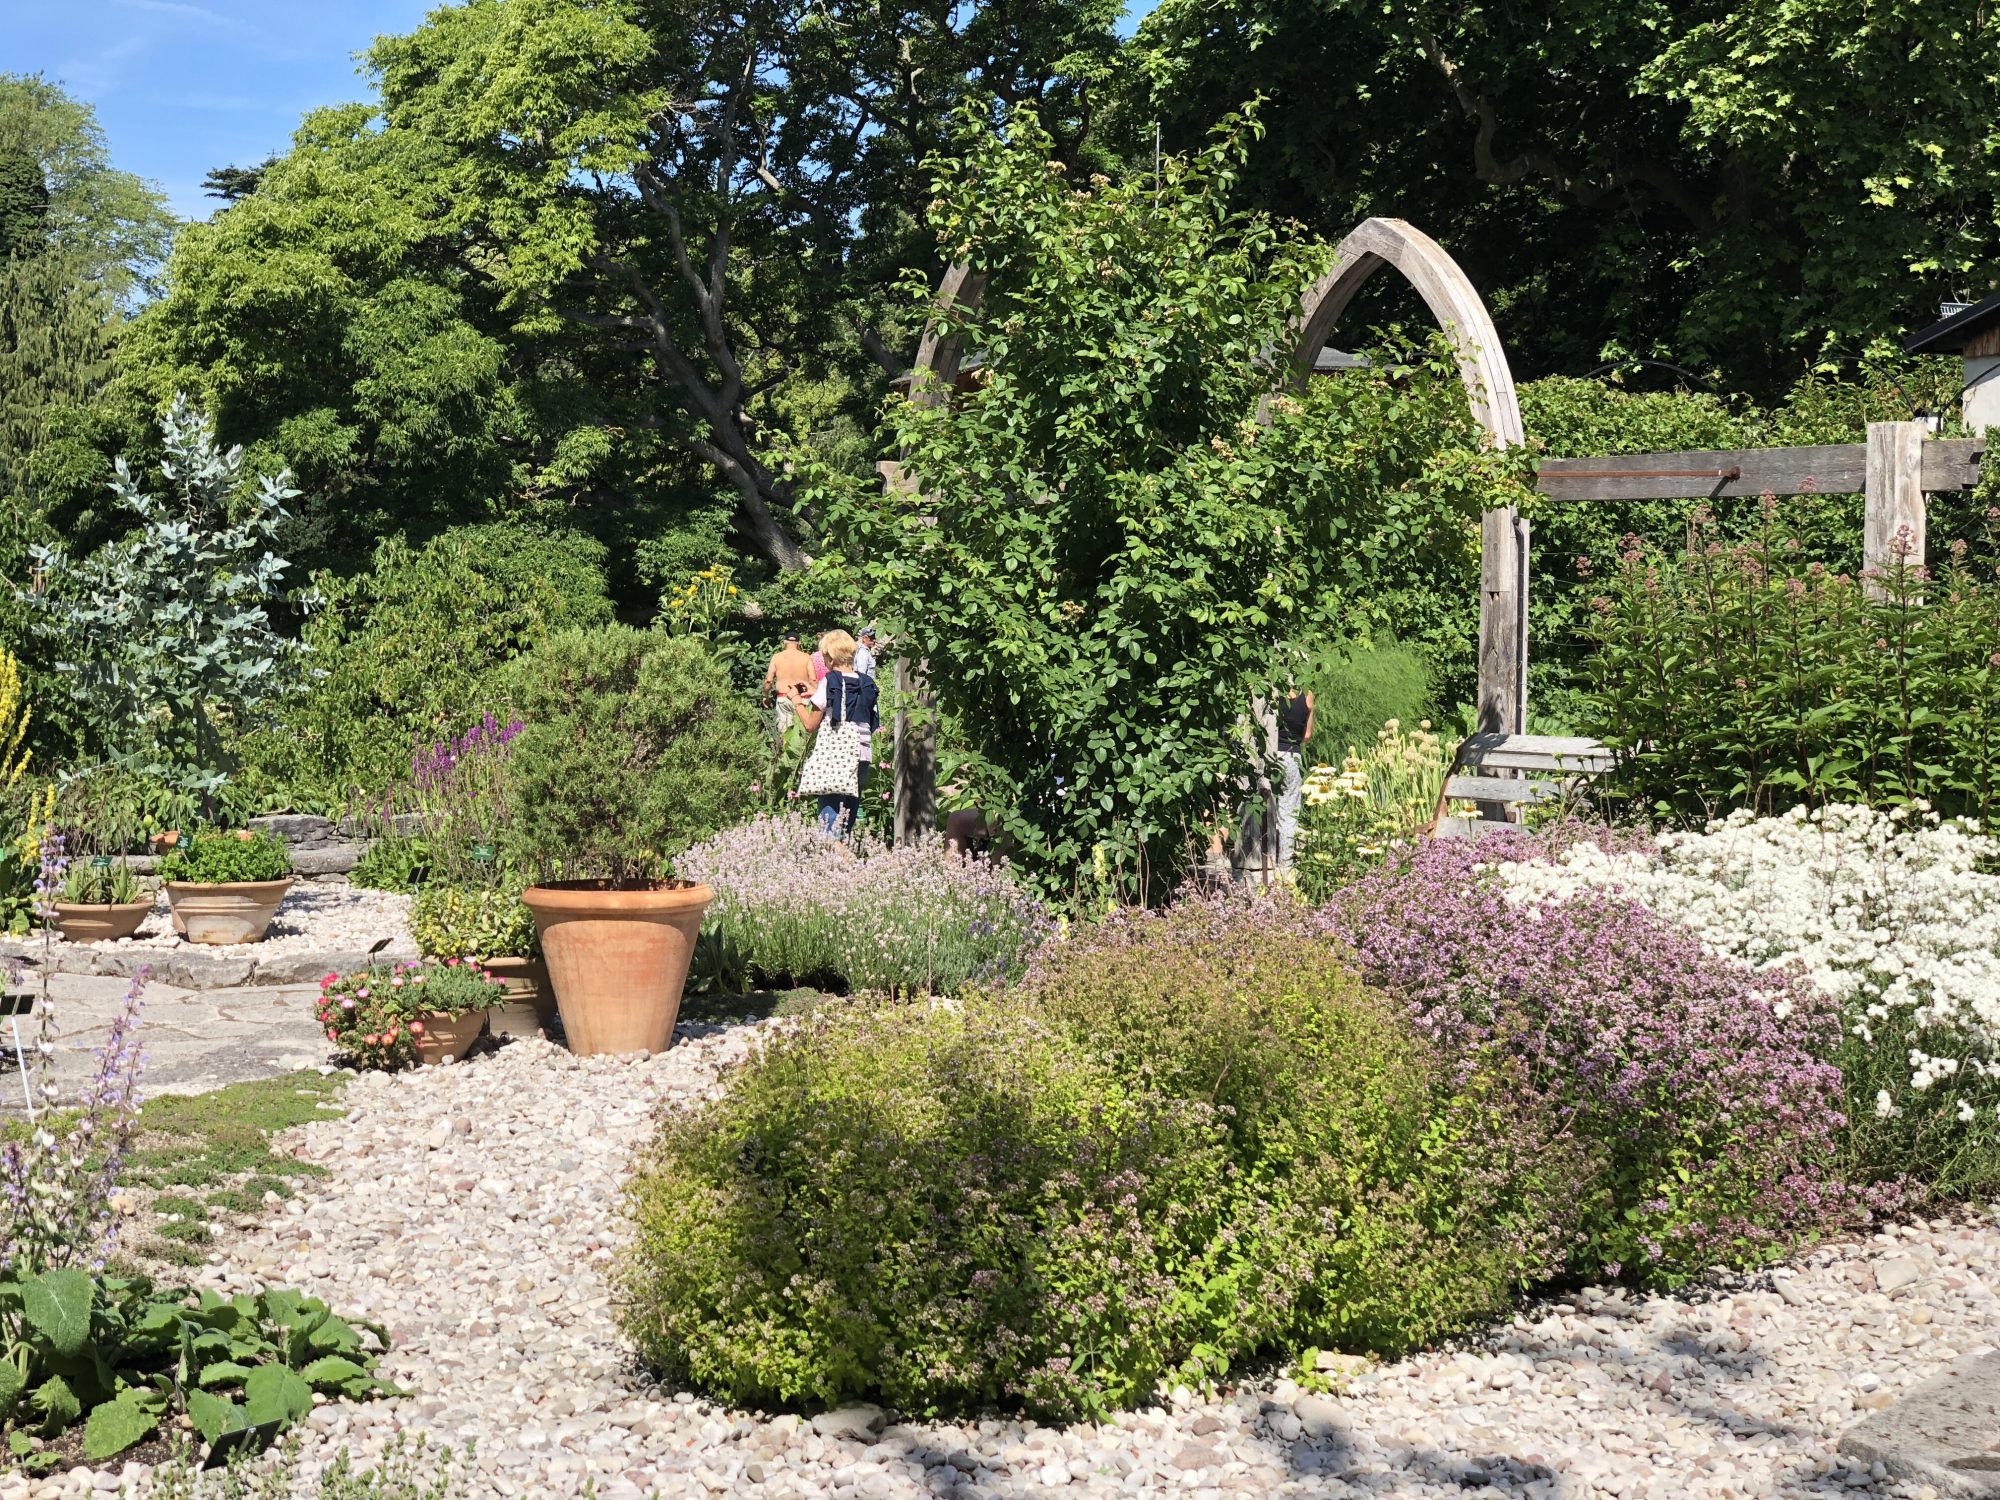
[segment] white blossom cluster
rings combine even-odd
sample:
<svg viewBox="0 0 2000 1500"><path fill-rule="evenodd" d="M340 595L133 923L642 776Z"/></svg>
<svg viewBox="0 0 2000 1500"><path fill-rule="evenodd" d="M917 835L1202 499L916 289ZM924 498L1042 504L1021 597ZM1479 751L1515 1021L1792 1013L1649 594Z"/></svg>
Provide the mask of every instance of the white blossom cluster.
<svg viewBox="0 0 2000 1500"><path fill-rule="evenodd" d="M1532 904L1594 888L1613 888L1689 928L1711 949L1764 969L1796 964L1817 988L1840 1001L1847 1027L1863 1045L1908 1045L1908 1087L1919 1094L1962 1071L2000 1079L2000 872L2000 842L1965 820L1944 820L1921 806L1883 813L1863 806L1838 805L1767 818L1739 812L1699 833L1663 833L1650 850L1609 853L1593 845L1574 845L1552 861L1520 862L1497 867L1511 900ZM1875 1100L1878 1115L1896 1114L1898 1105L1885 1089Z"/></svg>

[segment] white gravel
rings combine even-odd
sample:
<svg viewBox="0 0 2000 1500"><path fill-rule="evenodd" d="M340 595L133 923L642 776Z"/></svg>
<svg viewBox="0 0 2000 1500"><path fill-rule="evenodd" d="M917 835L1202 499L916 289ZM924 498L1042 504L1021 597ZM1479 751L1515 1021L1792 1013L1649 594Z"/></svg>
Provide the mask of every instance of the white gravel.
<svg viewBox="0 0 2000 1500"><path fill-rule="evenodd" d="M342 1446L373 1453L399 1428L455 1445L477 1439L477 1497L598 1496L886 1497L1186 1494L1204 1500L1239 1494L1623 1497L1926 1495L1845 1465L1834 1444L1857 1418L1994 1337L2000 1219L1920 1225L1814 1251L1756 1282L1689 1301L1597 1291L1533 1308L1459 1352L1432 1352L1358 1374L1337 1397L1306 1394L1280 1379L1201 1403L1188 1394L1107 1425L1054 1430L1013 1422L887 1425L870 1409L802 1418L731 1411L648 1384L619 1337L601 1271L618 1243L618 1185L657 1108L693 1102L714 1087L718 1067L752 1047L758 1028L683 1028L683 1041L661 1058L579 1060L544 1042L519 1042L456 1067L357 1078L347 1090L348 1117L302 1126L290 1144L331 1173L229 1248L201 1279L224 1290L285 1282L390 1327L397 1337L382 1373L415 1394L396 1402L324 1405L309 1419L308 1460L317 1466ZM0 1497L79 1494L88 1477L30 1487L0 1479Z"/></svg>
<svg viewBox="0 0 2000 1500"><path fill-rule="evenodd" d="M254 947L260 956L297 952L365 950L380 939L390 939L388 951L402 957L415 953L408 923L413 896L330 882L297 881L287 893L263 940ZM238 951L238 945L193 945L173 930L167 898L163 890L156 896L154 910L134 937L111 942L74 945L82 948L115 950L142 948L222 955Z"/></svg>

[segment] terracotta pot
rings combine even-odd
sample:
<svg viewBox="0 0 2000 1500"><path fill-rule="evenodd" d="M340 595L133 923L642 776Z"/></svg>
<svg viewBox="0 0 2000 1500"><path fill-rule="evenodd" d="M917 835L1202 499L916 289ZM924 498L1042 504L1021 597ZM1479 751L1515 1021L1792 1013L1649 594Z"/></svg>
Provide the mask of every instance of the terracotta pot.
<svg viewBox="0 0 2000 1500"><path fill-rule="evenodd" d="M422 1064L435 1065L460 1060L483 1032L487 1022L487 1011L473 1010L457 1014L442 1012L422 1012L419 1017L426 1029L415 1042Z"/></svg>
<svg viewBox="0 0 2000 1500"><path fill-rule="evenodd" d="M260 941L294 880L287 878L267 882L203 883L170 881L165 883L176 924L191 944L240 944Z"/></svg>
<svg viewBox="0 0 2000 1500"><path fill-rule="evenodd" d="M502 1003L488 1010L488 1032L495 1037L529 1037L546 1035L557 1019L555 995L546 963L540 959L505 957L484 960L483 965L490 976L503 984L506 998Z"/></svg>
<svg viewBox="0 0 2000 1500"><path fill-rule="evenodd" d="M559 882L527 889L522 898L535 917L569 1047L579 1055L665 1051L669 1044L701 920L714 895L706 885L666 882L649 888L614 890L602 882Z"/></svg>
<svg viewBox="0 0 2000 1500"><path fill-rule="evenodd" d="M111 904L85 904L55 903L55 927L66 942L92 942L113 941L132 936L152 911L155 903L149 899L139 902Z"/></svg>

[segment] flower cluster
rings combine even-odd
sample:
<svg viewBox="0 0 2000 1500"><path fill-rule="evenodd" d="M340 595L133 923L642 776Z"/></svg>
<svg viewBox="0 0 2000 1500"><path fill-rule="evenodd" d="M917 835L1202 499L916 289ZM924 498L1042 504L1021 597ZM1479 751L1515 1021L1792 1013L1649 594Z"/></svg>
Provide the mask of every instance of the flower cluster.
<svg viewBox="0 0 2000 1500"><path fill-rule="evenodd" d="M384 834L396 829L398 817L413 814L422 826L423 855L433 876L464 886L486 886L496 882L508 824L511 745L526 725L518 718L503 723L490 711L462 735L414 748L408 781L390 790L372 813Z"/></svg>
<svg viewBox="0 0 2000 1500"><path fill-rule="evenodd" d="M316 1015L328 1039L356 1066L394 1070L414 1063L431 1017L491 1007L504 998L504 988L475 960L453 958L434 968L401 962L389 968L371 968L344 976L330 973L322 977Z"/></svg>
<svg viewBox="0 0 2000 1500"><path fill-rule="evenodd" d="M1707 948L1777 976L1798 975L1840 1007L1844 1032L1836 1053L1847 1079L1855 1154L1861 1169L1880 1176L1908 1172L1947 1192L1953 1177L1974 1170L1964 1137L1975 1127L1986 1157L2000 1144L2000 875L1993 874L2000 840L1919 807L1886 812L1842 804L1762 818L1741 811L1699 833L1664 833L1649 847L1610 851L1585 842L1548 859L1502 865L1500 876L1515 903L1538 904L1611 888L1678 923Z"/></svg>
<svg viewBox="0 0 2000 1500"><path fill-rule="evenodd" d="M1341 893L1322 918L1352 948L1364 977L1403 999L1426 1031L1467 1060L1496 1047L1518 1058L1573 1132L1603 1158L1577 1247L1577 1270L1619 1265L1645 1278L1673 1280L1720 1261L1753 1260L1784 1247L1796 1235L1855 1212L1837 1165L1843 1078L1826 1057L1839 1032L1835 1007L1804 981L1719 956L1675 922L1612 890L1580 889L1530 902L1493 870L1493 841L1429 841ZM1543 839L1506 838L1524 857L1546 849Z"/></svg>
<svg viewBox="0 0 2000 1500"><path fill-rule="evenodd" d="M1304 804L1294 861L1299 887L1310 901L1324 900L1344 880L1378 862L1391 849L1409 841L1434 815L1452 757L1427 720L1407 733L1397 719L1389 719L1367 750L1347 755L1340 769L1316 765L1302 783Z"/></svg>
<svg viewBox="0 0 2000 1500"><path fill-rule="evenodd" d="M959 854L938 837L899 847L862 833L845 845L829 842L801 818L761 815L685 852L675 866L682 877L707 883L717 893L710 919L751 972L762 979L839 984L857 990L953 992L971 983L1001 982L1015 975L1051 928L1040 905L1021 888L1004 861Z"/></svg>

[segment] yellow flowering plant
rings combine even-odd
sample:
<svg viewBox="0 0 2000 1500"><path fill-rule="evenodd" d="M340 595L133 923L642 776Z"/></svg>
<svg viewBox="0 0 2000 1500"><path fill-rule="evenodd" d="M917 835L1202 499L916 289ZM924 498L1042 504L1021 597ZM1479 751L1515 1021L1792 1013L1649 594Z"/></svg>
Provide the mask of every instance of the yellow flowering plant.
<svg viewBox="0 0 2000 1500"><path fill-rule="evenodd" d="M1302 812L1294 855L1294 874L1301 893L1310 901L1320 902L1353 877L1381 862L1393 849L1416 838L1434 816L1453 754L1426 720L1407 732L1397 719L1390 719L1365 751L1350 750L1340 766L1315 765L1304 780Z"/></svg>

